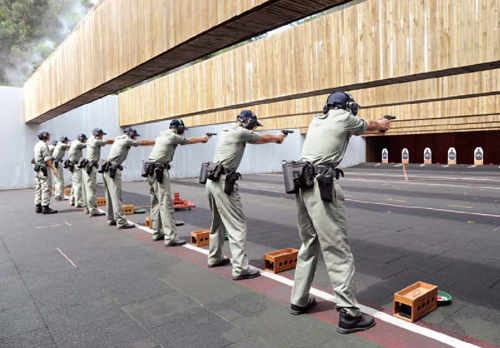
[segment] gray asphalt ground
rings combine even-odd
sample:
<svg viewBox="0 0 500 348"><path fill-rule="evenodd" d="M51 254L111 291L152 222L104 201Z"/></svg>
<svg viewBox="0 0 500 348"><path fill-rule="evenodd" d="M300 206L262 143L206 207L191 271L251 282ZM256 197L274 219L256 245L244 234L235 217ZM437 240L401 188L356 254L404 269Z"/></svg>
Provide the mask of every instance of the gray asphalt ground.
<svg viewBox="0 0 500 348"><path fill-rule="evenodd" d="M286 293L271 298L222 276L209 272L206 268L168 252L157 243L145 242L145 232L135 229L125 233L105 225L106 218L89 218L65 202L52 203L61 214L46 216L33 214L33 190L0 191L0 347L333 347L363 347L380 346L368 337L357 335L339 336L331 324L310 316L292 317L289 313ZM407 165L407 182L401 166L366 164L345 170L346 176L340 183L346 196L351 245L356 261L358 298L361 303L378 308L392 309L393 293L419 280L434 284L454 297L453 304L436 310L425 317L421 324L500 345L500 179L498 166L487 166L479 168ZM284 194L281 174L243 175L240 190L249 227L247 249L252 265L263 269L263 255L274 250L301 246L297 230L294 196ZM211 216L203 187L195 179L173 180L173 190L197 205L192 211L178 211L175 217L187 223L178 229L181 238L189 239L190 231L210 227ZM146 182L124 183L124 203L145 206L149 204L149 188ZM320 262L314 282L316 287L331 289L324 263ZM144 225L145 214L135 214L130 219ZM406 342L404 346L423 346L418 343ZM293 270L286 275L293 278Z"/></svg>

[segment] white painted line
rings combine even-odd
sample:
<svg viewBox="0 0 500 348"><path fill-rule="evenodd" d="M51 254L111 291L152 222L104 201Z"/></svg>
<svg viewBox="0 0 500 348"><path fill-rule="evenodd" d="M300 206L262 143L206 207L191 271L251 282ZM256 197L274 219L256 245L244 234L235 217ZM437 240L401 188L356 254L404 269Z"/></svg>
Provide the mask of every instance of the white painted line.
<svg viewBox="0 0 500 348"><path fill-rule="evenodd" d="M47 226L38 226L34 228L38 229L44 229L49 227Z"/></svg>
<svg viewBox="0 0 500 348"><path fill-rule="evenodd" d="M500 187L482 186L465 185L445 184L427 183L411 181L405 182L407 181L398 181L397 184L418 185L430 186L449 187L464 188L475 189L498 190L500 190ZM394 184L384 180L359 179L345 178L343 178L342 181L351 181L370 182L374 182L388 184Z"/></svg>
<svg viewBox="0 0 500 348"><path fill-rule="evenodd" d="M424 175L412 174L413 179L414 178L436 179L451 180L458 180L481 181L487 181L500 182L500 179L498 179L487 177L478 178L466 177L456 177L442 176ZM387 174L379 173L381 174L373 173L364 173L358 172L350 171L345 173L348 175L365 176L373 176L396 177L401 177L404 175L398 174Z"/></svg>
<svg viewBox="0 0 500 348"><path fill-rule="evenodd" d="M379 163L374 166L377 167L381 165L381 163Z"/></svg>
<svg viewBox="0 0 500 348"><path fill-rule="evenodd" d="M418 167L425 167L425 164L422 164Z"/></svg>
<svg viewBox="0 0 500 348"><path fill-rule="evenodd" d="M55 225L50 225L50 227L54 227L63 226L63 224L53 224Z"/></svg>
<svg viewBox="0 0 500 348"><path fill-rule="evenodd" d="M400 167L403 165L401 164L397 164L393 166L396 168Z"/></svg>
<svg viewBox="0 0 500 348"><path fill-rule="evenodd" d="M58 247L57 249L71 264L77 269L79 268L74 264L72 260L67 257Z"/></svg>
<svg viewBox="0 0 500 348"><path fill-rule="evenodd" d="M369 314L383 321L398 327L421 335L448 345L459 348L479 348L479 346L473 345L442 333L423 327L419 325L407 322L385 313L364 305L359 305L362 312ZM293 287L294 281L285 277L276 274L270 273L252 266L252 268L259 270L264 277L271 279L288 286ZM313 295L333 303L337 303L335 296L324 291L311 287L310 292ZM194 246L190 244L187 244L182 247L207 255L208 255L208 250ZM136 227L148 233L153 234L153 230L143 226L136 224Z"/></svg>
<svg viewBox="0 0 500 348"><path fill-rule="evenodd" d="M500 227L499 227L495 229L494 228L493 232L500 230Z"/></svg>
<svg viewBox="0 0 500 348"><path fill-rule="evenodd" d="M443 165L442 168L448 168L450 166L448 165Z"/></svg>
<svg viewBox="0 0 500 348"><path fill-rule="evenodd" d="M460 211L437 208L434 208L417 206L399 205L387 203L373 202L356 200L350 199L346 199L346 201L365 204L377 205L395 207L399 208L424 210L444 212L459 214L466 215L473 215L478 216L489 217L500 218L500 215L483 213L470 212L466 211Z"/></svg>
<svg viewBox="0 0 500 348"><path fill-rule="evenodd" d="M69 222L65 221L65 224L69 226L72 226Z"/></svg>

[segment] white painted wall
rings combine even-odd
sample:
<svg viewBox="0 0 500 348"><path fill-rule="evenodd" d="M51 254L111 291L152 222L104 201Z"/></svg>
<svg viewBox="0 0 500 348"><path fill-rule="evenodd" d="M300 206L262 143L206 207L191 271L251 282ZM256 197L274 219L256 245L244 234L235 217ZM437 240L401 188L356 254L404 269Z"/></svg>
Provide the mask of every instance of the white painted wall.
<svg viewBox="0 0 500 348"><path fill-rule="evenodd" d="M109 134L105 138L113 138L123 133L119 123L118 96L109 96L78 108L40 125L31 126L24 124L22 88L0 87L0 103L3 107L0 113L2 128L4 148L0 155L0 159L8 170L0 171L0 189L13 189L34 187L34 175L30 162L33 156L33 148L37 141L36 132L40 129L48 130L52 134L52 140L57 139L64 135L73 140L78 133L85 133L89 137L93 128L99 127ZM297 129L294 134L290 134L283 145L268 144L264 145L248 145L239 170L242 174L281 172L281 160L290 160L299 159L304 138ZM201 163L212 160L216 145L217 137L213 137L207 144L181 146L177 149L171 172L172 178L198 177ZM124 164L123 180L128 181L144 180L140 177L142 161L147 159L152 147L139 147L130 149L128 158ZM365 140L360 137L352 137L344 160L340 167L348 167L365 161ZM141 135L140 139L155 139L160 130L167 129L170 121L162 121L135 127ZM199 136L208 132L218 133L228 124L191 128L186 134L191 137ZM102 151L102 159L107 157L110 146L105 146ZM68 174L65 170L65 181L69 183Z"/></svg>

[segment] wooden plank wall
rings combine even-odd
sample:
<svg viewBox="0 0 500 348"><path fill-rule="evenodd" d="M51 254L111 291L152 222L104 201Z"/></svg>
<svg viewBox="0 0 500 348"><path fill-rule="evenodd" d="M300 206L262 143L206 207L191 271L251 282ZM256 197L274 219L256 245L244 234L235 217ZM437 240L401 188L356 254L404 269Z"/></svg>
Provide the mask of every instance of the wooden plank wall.
<svg viewBox="0 0 500 348"><path fill-rule="evenodd" d="M216 51L277 27L350 0L140 0L102 0L98 4L31 77L24 86L25 104L25 121L32 123L40 123L84 104L142 81Z"/></svg>
<svg viewBox="0 0 500 348"><path fill-rule="evenodd" d="M233 119L238 109L253 107L261 117L275 117L320 111L328 92L338 89L351 90L360 103L372 107L414 102L420 100L436 100L499 93L500 41L500 0L390 0L384 1L368 0L362 3L317 19L137 87L120 95L120 117L122 125L138 124L176 117L186 118L191 126L226 122ZM416 107L403 109L388 109L404 112L409 122ZM277 119L267 123L274 129L286 122ZM305 124L294 116L286 124ZM457 115L454 110L449 109L450 115ZM456 102L448 107L458 107ZM415 117L427 117L421 113Z"/></svg>

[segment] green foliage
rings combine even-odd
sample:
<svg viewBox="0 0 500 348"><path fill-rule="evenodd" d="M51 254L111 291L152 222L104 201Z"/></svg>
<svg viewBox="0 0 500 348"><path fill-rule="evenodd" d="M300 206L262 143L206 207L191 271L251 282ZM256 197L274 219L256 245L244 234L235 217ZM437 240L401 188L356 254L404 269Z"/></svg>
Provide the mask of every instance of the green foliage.
<svg viewBox="0 0 500 348"><path fill-rule="evenodd" d="M93 5L89 0L0 0L0 85L7 85L20 86L52 51L66 36Z"/></svg>

